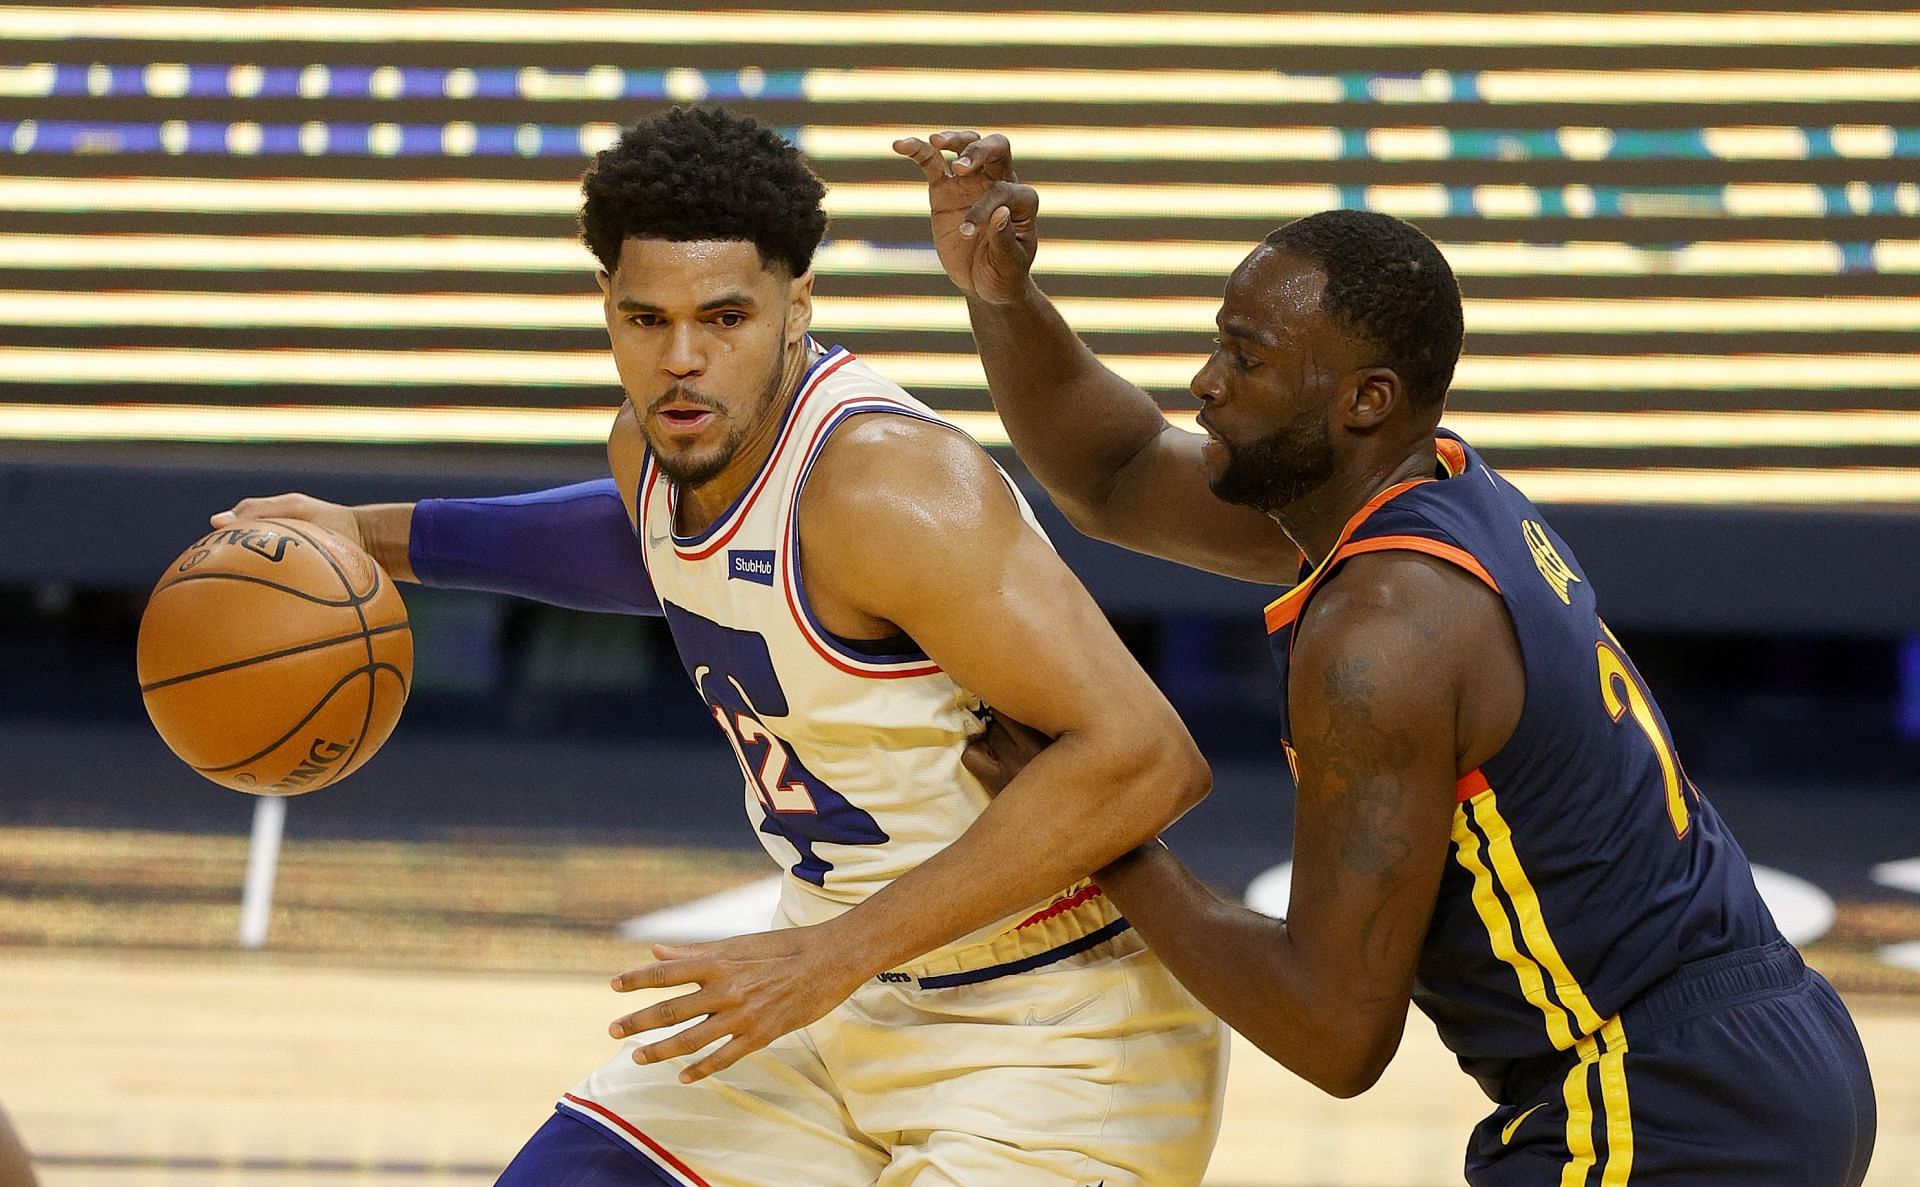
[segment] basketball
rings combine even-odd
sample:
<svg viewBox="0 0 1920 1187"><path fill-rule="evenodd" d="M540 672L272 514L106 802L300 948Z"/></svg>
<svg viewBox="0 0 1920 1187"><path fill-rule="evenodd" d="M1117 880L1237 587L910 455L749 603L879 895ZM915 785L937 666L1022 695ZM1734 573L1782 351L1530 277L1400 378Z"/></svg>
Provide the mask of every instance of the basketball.
<svg viewBox="0 0 1920 1187"><path fill-rule="evenodd" d="M255 794L285 796L310 792L344 778L365 763L391 735L406 699L412 674L412 644L405 608L391 578L359 546L307 522L273 519L241 521L206 535L181 553L154 588L140 625L136 667L146 710L166 745L198 773L226 787Z"/></svg>

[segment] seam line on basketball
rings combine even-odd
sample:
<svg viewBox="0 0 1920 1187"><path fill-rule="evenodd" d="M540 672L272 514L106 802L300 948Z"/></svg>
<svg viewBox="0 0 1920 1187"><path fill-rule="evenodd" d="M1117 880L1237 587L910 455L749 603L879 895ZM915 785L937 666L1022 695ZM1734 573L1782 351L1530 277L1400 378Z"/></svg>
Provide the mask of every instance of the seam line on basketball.
<svg viewBox="0 0 1920 1187"><path fill-rule="evenodd" d="M313 720L333 697L350 682L364 676L371 682L376 672L383 670L397 670L393 664L383 662L357 667L343 675L318 699L308 713L269 745L243 759L232 763L211 767L194 766L195 770L205 774L223 773L257 762L290 740Z"/></svg>
<svg viewBox="0 0 1920 1187"><path fill-rule="evenodd" d="M334 571L349 599L353 599L353 608L361 624L361 637L365 648L368 677L362 723L349 753L322 786L335 780L343 773L353 770L371 722L377 691L376 673L380 665L376 661L364 607L380 591L384 570L369 554L368 559L373 571L373 580L364 599L357 595L344 571L329 552L316 540L296 526L279 519L268 518L264 521L281 526L308 541Z"/></svg>
<svg viewBox="0 0 1920 1187"><path fill-rule="evenodd" d="M141 685L140 690L143 694L167 688L206 676L224 673L267 661L288 657L343 644L359 641L369 636L406 629L407 623L397 622L316 641L171 677Z"/></svg>
<svg viewBox="0 0 1920 1187"><path fill-rule="evenodd" d="M191 582L213 580L227 580L258 584L318 605L340 608L352 608L363 603L351 596L346 601L336 601L318 597L292 586L264 578L247 574L216 572L205 572L185 575L165 582L154 590L154 596L179 585Z"/></svg>

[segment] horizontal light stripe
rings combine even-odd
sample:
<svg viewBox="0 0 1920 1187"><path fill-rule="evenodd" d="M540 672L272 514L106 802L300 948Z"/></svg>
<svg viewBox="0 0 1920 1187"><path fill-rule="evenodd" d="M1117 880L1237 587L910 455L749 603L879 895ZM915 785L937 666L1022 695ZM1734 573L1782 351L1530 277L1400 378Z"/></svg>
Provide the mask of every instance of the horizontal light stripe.
<svg viewBox="0 0 1920 1187"><path fill-rule="evenodd" d="M0 234L0 268L91 269L274 270L552 272L589 271L598 266L580 243L565 237L434 237L111 235ZM1858 243L1759 240L1702 242L1675 247L1596 241L1555 244L1451 242L1440 245L1456 272L1461 275L1827 275L1845 273L1911 274L1920 271L1920 239ZM1241 262L1254 242L1114 241L1044 240L1035 271L1075 275L1204 275L1222 278ZM826 275L937 275L942 271L931 246L831 239L816 253L815 270Z"/></svg>
<svg viewBox="0 0 1920 1187"><path fill-rule="evenodd" d="M1002 128L1023 160L1136 161L1327 161L1720 160L1911 159L1920 156L1920 129L1881 125L1838 125L1825 127L1747 126L1665 129L1598 128L1500 129L1424 127L1083 127L1061 126ZM444 159L474 157L585 158L613 144L620 130L613 123L561 124L386 123L310 122L271 124L177 120L162 122L27 120L0 123L0 142L9 143L15 155L192 155ZM815 160L871 160L900 133L898 128L810 126L791 131L789 138Z"/></svg>
<svg viewBox="0 0 1920 1187"><path fill-rule="evenodd" d="M1802 70L1728 70L1518 71L1485 71L1474 76L1479 100L1492 104L1657 103L1720 104L1896 101L1920 98L1920 71L1909 69L1870 70L1828 69ZM1737 26L1742 18L1727 14L1727 24ZM1902 14L1901 19L1912 21L1912 14Z"/></svg>
<svg viewBox="0 0 1920 1187"><path fill-rule="evenodd" d="M528 351L222 350L123 348L77 350L0 346L0 382L41 383L263 385L603 386L616 383L611 360L603 351L555 352ZM1468 356L1460 361L1454 385L1456 391L1706 391L1753 390L1864 391L1920 387L1920 355L1884 354L1789 355L1744 354L1727 356L1629 355ZM971 354L879 353L862 356L888 377L908 388L984 390L987 384L978 359ZM1148 389L1184 391L1202 360L1181 355L1107 355L1103 361L1128 380Z"/></svg>
<svg viewBox="0 0 1920 1187"><path fill-rule="evenodd" d="M1502 474L1532 499L1546 504L1819 506L1920 504L1920 469L1861 467L1825 469L1738 469L1728 470L1650 469L1640 470L1502 469Z"/></svg>
<svg viewBox="0 0 1920 1187"><path fill-rule="evenodd" d="M1347 103L1631 104L1670 103L1730 105L1829 102L1885 102L1920 99L1920 70L1843 68L1814 70L1552 70L1453 72L1434 70L1414 78L1359 74L1324 76L1235 71L916 70L912 69L809 70L800 79L805 98L816 103L877 102L1177 104Z"/></svg>
<svg viewBox="0 0 1920 1187"><path fill-rule="evenodd" d="M1920 413L1871 409L1837 409L1814 412L1743 411L1718 413L1676 412L1586 413L1535 412L1517 413L1450 412L1443 422L1480 448L1644 449L1649 448L1836 448L1920 446Z"/></svg>
<svg viewBox="0 0 1920 1187"><path fill-rule="evenodd" d="M1400 185L1368 186L1354 194L1334 185L1102 185L1066 182L1048 186L1042 198L1049 217L1284 219L1341 206L1355 196L1365 208L1408 218L1477 215L1488 219L1531 216L1697 218L1920 214L1920 183L1854 183L1837 192L1810 183L1734 183L1722 186L1639 188L1571 185L1565 187ZM0 178L0 208L42 211L171 211L268 213L561 215L575 212L579 199L576 183L502 180L236 179L127 177L79 178L20 176ZM912 182L843 183L828 192L824 205L830 216L926 217L926 186Z"/></svg>
<svg viewBox="0 0 1920 1187"><path fill-rule="evenodd" d="M420 237L326 236L94 235L0 234L0 268L66 270L306 271L311 270L406 272L429 270L519 273L590 272L598 266L582 243L567 237L446 236Z"/></svg>
<svg viewBox="0 0 1920 1187"><path fill-rule="evenodd" d="M517 409L462 407L407 409L344 406L241 408L169 405L64 406L0 404L0 439L47 441L249 442L337 442L407 444L599 444L604 438L612 417L611 408ZM1532 497L1545 503L1843 505L1920 503L1920 469L1848 467L1791 469L1502 469L1508 478ZM949 417L987 445L1005 444L1005 434L991 413L951 413ZM1465 428L1467 418L1450 418L1449 423Z"/></svg>
<svg viewBox="0 0 1920 1187"><path fill-rule="evenodd" d="M1881 12L1475 13L1419 12L1376 15L1173 12L1143 13L995 12L987 19L973 12L803 12L759 11L407 9L324 8L58 7L23 5L10 8L0 39L33 40L84 38L109 40L284 41L347 43L423 42L473 44L786 44L881 45L922 44L934 29L943 45L1166 46L1481 46L1917 44L1920 35L1910 14Z"/></svg>
<svg viewBox="0 0 1920 1187"><path fill-rule="evenodd" d="M767 101L856 102L1187 104L1634 104L1673 103L1731 105L1865 101L1890 102L1920 98L1920 71L1898 69L1720 70L1529 70L1461 71L1429 70L1417 76L1355 72L1322 75L1251 71L1167 70L1057 70L829 69L769 71L753 66L724 70L666 69L637 70L605 65L568 70L539 67L375 67L347 64L293 66L156 63L136 67L44 62L0 67L0 97L321 98L564 101ZM1875 137L1843 134L1863 151L1839 151L1840 156L1875 156Z"/></svg>
<svg viewBox="0 0 1920 1187"><path fill-rule="evenodd" d="M593 295L404 294L321 292L228 293L161 291L74 292L0 289L0 324L55 326L115 325L252 327L600 329L604 324L601 300ZM1633 297L1620 299L1466 300L1463 307L1469 333L1638 333L1875 332L1920 330L1920 297L1656 299ZM1219 302L1212 298L1061 298L1053 301L1065 318L1081 332L1162 332L1212 334ZM818 297L813 324L824 332L893 331L967 332L970 327L965 304L957 297Z"/></svg>

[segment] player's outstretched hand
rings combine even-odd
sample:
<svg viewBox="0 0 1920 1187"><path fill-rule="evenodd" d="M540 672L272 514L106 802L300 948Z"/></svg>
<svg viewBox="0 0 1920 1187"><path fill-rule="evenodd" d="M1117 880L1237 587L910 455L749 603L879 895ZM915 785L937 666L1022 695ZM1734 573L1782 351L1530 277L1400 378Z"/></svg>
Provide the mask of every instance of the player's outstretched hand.
<svg viewBox="0 0 1920 1187"><path fill-rule="evenodd" d="M695 1053L726 1035L730 1040L681 1072L679 1080L688 1084L716 1073L777 1038L818 1020L847 998L870 975L845 959L845 946L831 937L831 924L753 934L705 944L653 946L659 963L623 973L613 979L613 989L621 992L693 984L698 989L617 1019L608 1029L618 1039L705 1016L703 1020L662 1040L634 1049L633 1060L644 1065Z"/></svg>
<svg viewBox="0 0 1920 1187"><path fill-rule="evenodd" d="M1009 143L1001 134L982 136L974 131L947 131L931 135L926 141L914 136L894 141L894 151L917 162L928 180L934 242L944 269L964 293L990 304L1007 304L1024 293L1037 247L1035 222L1039 203L1037 191L1020 183L1014 171ZM942 150L958 153L950 165Z"/></svg>
<svg viewBox="0 0 1920 1187"><path fill-rule="evenodd" d="M961 756L965 768L984 784L990 794L997 796L1027 764L1053 741L1047 735L1024 724L998 714L988 716L986 731L971 742Z"/></svg>
<svg viewBox="0 0 1920 1187"><path fill-rule="evenodd" d="M328 502L300 493L289 493L275 496L243 499L230 509L210 515L210 524L218 530L240 520L271 518L291 519L315 524L336 534L363 549L367 546L354 510L350 507Z"/></svg>

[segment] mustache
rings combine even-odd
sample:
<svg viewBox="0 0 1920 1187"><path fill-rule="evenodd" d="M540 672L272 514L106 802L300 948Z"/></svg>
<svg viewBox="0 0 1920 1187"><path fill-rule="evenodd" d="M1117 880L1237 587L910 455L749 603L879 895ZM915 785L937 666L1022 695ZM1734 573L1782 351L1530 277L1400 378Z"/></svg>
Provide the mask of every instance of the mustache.
<svg viewBox="0 0 1920 1187"><path fill-rule="evenodd" d="M647 410L648 414L655 413L668 404L676 401L690 403L717 413L725 411L720 403L690 387L683 384L676 384L649 404Z"/></svg>

